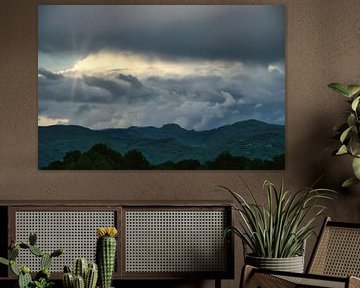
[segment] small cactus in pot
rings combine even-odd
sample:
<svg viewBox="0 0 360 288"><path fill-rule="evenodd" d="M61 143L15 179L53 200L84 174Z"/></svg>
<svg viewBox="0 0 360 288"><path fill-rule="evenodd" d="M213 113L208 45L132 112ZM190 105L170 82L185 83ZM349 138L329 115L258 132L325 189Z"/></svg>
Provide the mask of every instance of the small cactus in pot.
<svg viewBox="0 0 360 288"><path fill-rule="evenodd" d="M63 288L95 288L97 283L98 275L98 269L97 264L92 262L88 263L87 259L83 258L78 258L74 264L74 271L72 274L70 267L66 266L64 267L63 280Z"/></svg>
<svg viewBox="0 0 360 288"><path fill-rule="evenodd" d="M53 258L62 255L65 251L62 249L58 249L53 252L49 254L44 252L36 245L37 237L35 233L30 233L29 239L29 243L12 241L8 253L8 259L0 257L0 263L5 265L10 266L11 271L18 277L18 288L27 288L31 287L36 288L47 288L53 286L53 282L49 279L51 274L49 269ZM32 278L30 273L30 269L27 265L21 266L16 262L20 249L27 250L35 256L39 257L41 259L40 262L41 269L35 276L34 281Z"/></svg>
<svg viewBox="0 0 360 288"><path fill-rule="evenodd" d="M99 284L100 288L111 288L112 277L114 270L116 254L116 248L117 244L116 237L118 233L117 229L114 227L102 227L97 229L97 234L98 236L96 250L96 259L99 270Z"/></svg>

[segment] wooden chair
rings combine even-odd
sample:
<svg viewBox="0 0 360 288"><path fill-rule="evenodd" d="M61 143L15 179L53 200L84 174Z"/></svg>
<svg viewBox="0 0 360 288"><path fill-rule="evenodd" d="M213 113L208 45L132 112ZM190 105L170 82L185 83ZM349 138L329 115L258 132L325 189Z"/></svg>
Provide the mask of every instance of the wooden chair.
<svg viewBox="0 0 360 288"><path fill-rule="evenodd" d="M360 224L351 223L333 222L330 218L326 218L323 225L305 274L286 272L282 272L260 269L247 265L243 268L240 287L245 288L250 288L299 287L318 287L341 288L353 288L360 287L360 248Z"/></svg>

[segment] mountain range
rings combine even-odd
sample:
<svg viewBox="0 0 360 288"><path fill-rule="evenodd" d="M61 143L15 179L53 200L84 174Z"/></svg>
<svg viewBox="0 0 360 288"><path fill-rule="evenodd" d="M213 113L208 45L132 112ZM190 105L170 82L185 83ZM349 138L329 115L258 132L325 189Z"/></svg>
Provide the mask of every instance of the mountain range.
<svg viewBox="0 0 360 288"><path fill-rule="evenodd" d="M212 160L222 152L227 151L236 156L244 156L251 159L271 159L275 156L285 154L285 125L276 125L254 120L247 120L209 130L198 131L185 129L176 124L167 124L159 128L151 126L143 127L116 128L97 130L75 125L38 126L39 144L39 160L38 165L40 169L54 161L61 160L68 151L85 151L98 143L102 143L123 154L134 149L140 151L151 164L158 164L168 161L178 161L186 159L195 159L201 162Z"/></svg>

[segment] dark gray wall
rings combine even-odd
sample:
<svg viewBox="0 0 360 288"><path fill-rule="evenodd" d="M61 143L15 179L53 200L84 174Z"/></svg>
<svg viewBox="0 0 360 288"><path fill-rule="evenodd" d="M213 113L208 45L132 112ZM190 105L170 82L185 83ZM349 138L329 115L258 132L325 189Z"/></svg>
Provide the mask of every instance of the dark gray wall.
<svg viewBox="0 0 360 288"><path fill-rule="evenodd" d="M248 1L244 0L232 1L184 1L176 3L191 4L219 3L224 4L251 4L280 3L286 5L286 171L193 171L175 171L111 172L93 171L83 172L69 171L63 172L37 171L37 4L59 3L51 0L46 1L26 0L22 1L0 0L0 194L0 200L25 200L29 199L48 200L56 199L77 200L103 199L108 200L208 200L230 199L226 194L222 194L210 188L212 184L222 184L235 188L241 186L237 176L241 175L256 192L261 201L265 201L265 195L261 189L264 178L279 183L283 178L289 189L295 190L309 184L325 172L320 185L339 190L338 199L332 203L328 212L334 219L346 221L360 221L360 186L345 191L339 188L342 181L351 174L351 165L348 158L333 158L325 149L333 143L331 139L333 125L341 120L346 105L341 97L336 95L327 88L328 83L336 81L350 83L360 83L360 22L356 20L360 14L360 2L356 0L301 0ZM63 0L60 4L101 4L116 4L125 2L104 0L72 1ZM241 265L241 249L237 246L236 281L225 281L225 287L237 287ZM135 1L131 3L175 3L168 1ZM211 287L212 282L206 282L201 286ZM312 241L307 249L311 251ZM182 286L193 286L189 283Z"/></svg>

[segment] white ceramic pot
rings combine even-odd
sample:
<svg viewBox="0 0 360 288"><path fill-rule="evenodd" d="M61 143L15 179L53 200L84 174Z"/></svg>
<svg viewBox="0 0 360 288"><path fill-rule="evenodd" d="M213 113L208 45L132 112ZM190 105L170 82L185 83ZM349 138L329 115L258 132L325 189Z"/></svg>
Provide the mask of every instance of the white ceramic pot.
<svg viewBox="0 0 360 288"><path fill-rule="evenodd" d="M255 257L250 255L246 255L245 259L245 263L252 266L264 269L266 269L278 271L282 271L302 273L304 272L304 256L298 256L286 258L271 258Z"/></svg>

